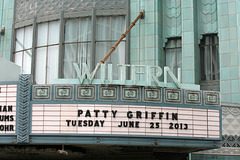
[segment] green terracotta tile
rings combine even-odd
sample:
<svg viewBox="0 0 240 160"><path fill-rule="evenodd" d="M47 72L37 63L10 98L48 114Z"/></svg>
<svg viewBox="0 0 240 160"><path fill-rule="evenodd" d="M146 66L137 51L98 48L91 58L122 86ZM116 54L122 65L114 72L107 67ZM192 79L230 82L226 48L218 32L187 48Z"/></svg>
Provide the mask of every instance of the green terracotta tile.
<svg viewBox="0 0 240 160"><path fill-rule="evenodd" d="M237 66L233 66L235 67L231 67L231 79L239 79L239 67Z"/></svg>
<svg viewBox="0 0 240 160"><path fill-rule="evenodd" d="M223 80L230 80L230 72L231 74L230 70L231 72L230 67L222 67L224 68L220 68L220 74L221 72L220 77L220 79Z"/></svg>
<svg viewBox="0 0 240 160"><path fill-rule="evenodd" d="M221 93L226 94L232 93L231 92L231 85L230 81L220 81L221 88L220 89Z"/></svg>
<svg viewBox="0 0 240 160"><path fill-rule="evenodd" d="M229 25L230 27L237 26L237 16L235 15L229 15Z"/></svg>
<svg viewBox="0 0 240 160"><path fill-rule="evenodd" d="M231 93L236 93L240 92L239 87L239 80L232 80L231 83Z"/></svg>
<svg viewBox="0 0 240 160"><path fill-rule="evenodd" d="M230 40L230 45L229 49L230 53L235 52L239 51L238 50L238 43L237 45L238 41L236 40Z"/></svg>
<svg viewBox="0 0 240 160"><path fill-rule="evenodd" d="M221 94L221 102L231 102L230 94Z"/></svg>
<svg viewBox="0 0 240 160"><path fill-rule="evenodd" d="M240 101L240 99L239 94L231 94L231 102L234 103L239 103Z"/></svg>

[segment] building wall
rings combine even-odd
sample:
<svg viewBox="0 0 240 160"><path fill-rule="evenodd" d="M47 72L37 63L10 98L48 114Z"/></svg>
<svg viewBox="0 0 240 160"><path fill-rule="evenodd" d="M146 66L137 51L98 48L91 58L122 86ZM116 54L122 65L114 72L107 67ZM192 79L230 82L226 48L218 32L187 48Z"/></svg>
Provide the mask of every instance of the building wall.
<svg viewBox="0 0 240 160"><path fill-rule="evenodd" d="M240 38L239 31L239 24L240 26L239 17L240 10L239 8L240 2L236 0L232 1L222 0L223 1L218 1L218 12L217 10L218 18L218 24L219 28L218 31L219 39L220 61L220 71L221 75L220 80L220 84L221 88L220 89L222 96L222 102L239 103L240 103L239 95L239 84L240 80L239 71L239 56L240 52L239 45Z"/></svg>
<svg viewBox="0 0 240 160"><path fill-rule="evenodd" d="M144 9L145 14L144 15L144 19L140 19L132 29L130 32L130 64L139 65L147 65L158 66L163 67L163 62L164 64L163 57L163 53L162 38L163 36L162 32L163 28L162 23L162 5L161 1L155 0L131 0L130 3L130 22L132 22L138 15L141 9Z"/></svg>
<svg viewBox="0 0 240 160"><path fill-rule="evenodd" d="M238 138L240 134L239 131L239 113L240 93L239 83L240 77L239 73L240 53L240 1L236 0L180 0L159 1L151 0L131 0L131 20L132 22L142 8L145 10L145 19L139 21L135 28L132 29L131 34L131 40L130 59L132 64L149 65L158 65L162 67L164 66L164 48L169 38L181 37L182 43L182 82L192 84L201 84L201 89L206 90L216 90L219 86L219 82L209 83L211 84L200 83L200 67L199 44L204 35L213 34L217 34L219 38L220 74L220 87L222 107L223 111L222 118L223 135L225 135L223 143L223 147L235 147L237 153L238 151L239 143ZM210 159L219 158L217 159L231 158L233 159L237 157L226 157L231 154L231 149L228 149L227 153L221 157L222 156L206 156ZM204 155L194 155L192 159L204 159ZM208 153L220 154L221 150Z"/></svg>
<svg viewBox="0 0 240 160"><path fill-rule="evenodd" d="M10 61L11 59L12 39L12 33L14 17L14 5L15 1L13 0L1 0L0 3L0 28L5 27L5 33L2 35L0 35L0 57Z"/></svg>
<svg viewBox="0 0 240 160"><path fill-rule="evenodd" d="M225 0L219 1L214 0L208 1L201 0L201 1L167 1L147 0L130 0L130 11L130 21L133 21L137 16L141 8L145 10L145 18L140 20L130 32L130 63L132 64L153 65L164 66L164 47L168 38L181 37L182 39L182 83L199 84L199 45L202 35L207 34L217 33L219 37L220 69L220 87L222 102L225 103L240 103L240 94L239 90L240 80L239 73L240 31L239 16L240 12L239 8L240 2L236 0L232 1ZM1 13L1 26L5 26L5 34L1 37L0 56L10 61L12 56L11 50L12 42L12 28L14 8L14 0L1 0L0 5L3 9ZM26 17L22 14L16 17L17 24L20 24L24 18L32 22L32 17ZM31 7L27 5L22 6L17 6L17 10ZM42 10L38 10L34 13L40 12L36 15L46 14ZM61 12L53 9L51 16ZM205 89L211 90L213 88L209 87ZM27 24L27 21L23 22Z"/></svg>
<svg viewBox="0 0 240 160"><path fill-rule="evenodd" d="M182 42L182 82L188 84L201 84L203 90L215 90L219 86L215 83L206 85L200 83L199 45L203 35L212 34L217 34L219 38L220 70L220 85L221 99L223 106L222 120L223 135L226 135L225 139L232 138L238 139L239 133L240 114L239 110L240 98L240 77L239 73L240 59L240 0L170 0L166 1L152 0L130 0L130 23L134 20L143 8L145 12L144 19L139 20L130 32L130 48L129 50L130 64L141 65L154 65L164 67L165 63L165 53L164 48L169 39L173 38L181 38ZM79 10L84 11L89 11L94 4L89 3L85 0L82 6L78 1L70 1L62 0L55 3L47 1L40 1L33 5L32 2L25 1L18 1L16 8L16 12L22 14L16 14L16 19L15 28L19 28L25 26L46 21L60 19L63 10L66 17ZM12 26L14 19L14 0L0 0L0 11L0 27L5 26L5 34L0 37L0 56L11 61L12 53L11 48L14 46L12 42ZM238 140L231 141L231 140L223 143L227 147L237 147ZM121 3L119 0L118 6L122 7L126 6L126 2ZM109 4L109 8L116 6L113 4ZM100 5L98 9L101 10L105 8ZM37 17L37 22L34 22L34 17ZM63 4L67 4L68 7L64 8Z"/></svg>
<svg viewBox="0 0 240 160"><path fill-rule="evenodd" d="M200 41L203 37L203 35L212 34L217 34L219 38L220 70L220 87L222 102L231 103L240 103L239 84L239 36L239 4L240 2L236 0L231 1L227 0L216 1L216 0L207 1L203 0L197 1L193 0L189 1L171 0L167 1L145 0L131 0L131 22L135 19L141 9L145 9L145 18L139 21L135 27L131 31L131 38L130 61L132 64L151 65L158 65L162 67L164 66L164 48L169 38L173 38L180 37L182 40L182 82L190 84L199 84L200 79L199 48ZM215 90L214 83L206 86L202 83L202 88L205 90Z"/></svg>

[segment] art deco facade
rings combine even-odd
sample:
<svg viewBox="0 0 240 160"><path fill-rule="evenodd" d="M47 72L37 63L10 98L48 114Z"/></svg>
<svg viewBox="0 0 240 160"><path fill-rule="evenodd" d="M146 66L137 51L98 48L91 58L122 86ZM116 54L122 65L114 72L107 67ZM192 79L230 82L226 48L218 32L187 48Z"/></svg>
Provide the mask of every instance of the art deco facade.
<svg viewBox="0 0 240 160"><path fill-rule="evenodd" d="M80 156L86 159L97 157L101 159L159 159L163 156L176 159L224 159L233 160L237 159L240 152L239 147L240 92L239 88L240 84L239 66L240 62L240 1L234 0L102 0L0 0L1 17L0 56L2 101L0 111L3 119L0 128L0 143L12 147L18 145L27 148L34 148L29 154L36 152L40 156L44 156L40 147L45 149L52 145L51 150L68 151L69 157ZM145 14L137 21L135 25L97 72L92 72L135 19L142 10ZM49 157L65 158L56 152L48 152ZM20 152L21 148L15 150Z"/></svg>

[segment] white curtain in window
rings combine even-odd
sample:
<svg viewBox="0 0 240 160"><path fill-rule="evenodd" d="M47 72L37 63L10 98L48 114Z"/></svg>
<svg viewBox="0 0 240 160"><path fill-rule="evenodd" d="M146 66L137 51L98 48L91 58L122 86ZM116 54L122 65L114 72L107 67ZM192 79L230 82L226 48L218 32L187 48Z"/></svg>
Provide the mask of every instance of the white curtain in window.
<svg viewBox="0 0 240 160"><path fill-rule="evenodd" d="M36 57L35 80L37 84L53 84L54 80L58 78L58 63L59 55L58 57L59 47L59 34L60 22L58 21L52 21L54 22L49 22L38 24L37 46L38 47L36 51Z"/></svg>
<svg viewBox="0 0 240 160"><path fill-rule="evenodd" d="M53 84L55 79L59 78L58 77L58 54L59 46L57 45L55 46L48 47L48 55L47 70L47 84Z"/></svg>
<svg viewBox="0 0 240 160"><path fill-rule="evenodd" d="M181 43L181 39L169 39L166 45L165 58L165 62L167 67L168 66L172 72L173 72L176 77L178 76L178 68L182 69L182 52ZM173 82L172 78L168 75L168 82Z"/></svg>
<svg viewBox="0 0 240 160"><path fill-rule="evenodd" d="M15 47L16 45L15 50L16 51L18 51L23 50L23 46L24 36L24 28L20 28L22 29L18 29L16 32L16 42ZM21 65L22 67L22 64Z"/></svg>
<svg viewBox="0 0 240 160"><path fill-rule="evenodd" d="M109 51L111 46L111 43L103 42L99 42L97 43L96 44L96 53L95 64L99 63ZM108 63L110 63L109 57L106 61L105 63L106 65L106 75L107 77L107 72L108 74L107 69ZM101 78L100 75L100 71L98 71L96 75L96 78L99 78L97 79Z"/></svg>
<svg viewBox="0 0 240 160"><path fill-rule="evenodd" d="M66 24L65 31L65 42L64 63L64 78L76 78L76 72L73 65L74 62L78 63L81 71L82 63L86 63L90 68L91 64L91 40L92 36L91 25L91 18L78 18L80 19L67 20L65 26ZM76 42L77 43L72 43L72 42Z"/></svg>
<svg viewBox="0 0 240 160"><path fill-rule="evenodd" d="M48 23L40 23L39 25L38 23L38 27L37 42L37 46L44 46L48 44Z"/></svg>
<svg viewBox="0 0 240 160"><path fill-rule="evenodd" d="M166 50L166 67L167 65L174 74L175 76L176 74L175 70L176 64L176 58L175 49L170 49ZM173 81L169 75L167 75L168 82L173 82Z"/></svg>
<svg viewBox="0 0 240 160"><path fill-rule="evenodd" d="M16 46L15 50L16 52L21 50L25 50L31 48L32 48L32 37L33 27L31 26L29 26L24 28L18 29L16 31Z"/></svg>
<svg viewBox="0 0 240 160"><path fill-rule="evenodd" d="M25 74L31 74L31 60L32 54L31 50L26 50L28 51L24 51L23 62L23 64L22 69L23 69L22 73Z"/></svg>
<svg viewBox="0 0 240 160"><path fill-rule="evenodd" d="M77 25L78 22L77 19L69 19L71 20L66 20L65 29L65 43L70 42L77 42L77 36L78 32L77 27L78 23Z"/></svg>
<svg viewBox="0 0 240 160"><path fill-rule="evenodd" d="M97 20L97 31L96 40L99 41L105 41L112 40L117 41L121 36L123 32L124 34L125 28L125 17L123 16L113 16L111 17L98 17Z"/></svg>
<svg viewBox="0 0 240 160"><path fill-rule="evenodd" d="M119 79L121 76L121 71L120 67L117 66L117 64L125 64L125 42L121 42L114 52L112 53L114 54L111 58L111 59L113 66L113 79Z"/></svg>
<svg viewBox="0 0 240 160"><path fill-rule="evenodd" d="M31 50L26 50L32 48L32 33L33 29L32 26L29 26L24 28L18 29L16 31L16 44L14 58L14 62L18 65L22 67L21 72L23 74L31 74L31 61L32 55Z"/></svg>
<svg viewBox="0 0 240 160"><path fill-rule="evenodd" d="M86 41L90 42L91 40L92 31L91 28L91 18L80 18L79 20L78 29L79 33L78 34L78 42L82 42Z"/></svg>
<svg viewBox="0 0 240 160"><path fill-rule="evenodd" d="M175 73L175 69L176 63L175 65L176 58L175 49L167 49L166 52L166 66L168 66L169 67L172 72L173 70L174 75Z"/></svg>
<svg viewBox="0 0 240 160"><path fill-rule="evenodd" d="M89 68L92 65L91 60L91 40L92 36L91 23L91 18L81 18L79 19L79 23L78 32L79 30L78 38L78 42L81 42L79 43L78 44L77 63L79 64L80 68L82 68L82 63L86 63L88 66Z"/></svg>
<svg viewBox="0 0 240 160"><path fill-rule="evenodd" d="M76 62L76 54L77 44L65 44L64 65L64 78L76 78L75 70L74 69L73 62Z"/></svg>
<svg viewBox="0 0 240 160"><path fill-rule="evenodd" d="M105 63L106 65L106 77L107 75L107 66L110 62L112 64L113 68L113 79L119 79L121 76L121 72L120 67L117 67L117 64L125 64L125 42L121 42L114 52L112 54L106 61ZM98 42L96 46L96 55L95 64L99 63L110 50L113 45L112 43L102 42ZM98 77L96 78L100 78L100 72L98 72L96 76Z"/></svg>
<svg viewBox="0 0 240 160"><path fill-rule="evenodd" d="M36 51L36 57L35 72L35 80L37 84L44 84L46 83L45 78L46 80L46 60L47 56L46 52L47 48L45 47L41 47L43 48L38 48Z"/></svg>
<svg viewBox="0 0 240 160"><path fill-rule="evenodd" d="M123 16L118 16L114 17L113 15L112 20L111 26L112 24L111 30L111 34L112 40L118 40L125 31L126 30L125 17Z"/></svg>
<svg viewBox="0 0 240 160"><path fill-rule="evenodd" d="M107 16L109 17L97 17L96 24L96 54L94 58L90 56L92 51L91 50L91 40L92 36L91 23L91 18L81 18L77 19L67 20L65 26L65 42L64 65L64 78L76 78L76 74L75 70L73 66L73 62L78 62L81 71L81 64L86 63L90 69L92 65L94 68L96 64L109 52L111 48L121 36L125 29L125 16L111 16L113 17ZM106 64L113 63L113 75L114 79L118 79L120 76L120 71L117 67L117 64L125 64L125 41L123 41L114 52L107 60ZM93 58L95 59L95 64L91 64ZM98 76L94 78L100 78L99 74L98 72ZM71 42L77 42L74 44Z"/></svg>
<svg viewBox="0 0 240 160"><path fill-rule="evenodd" d="M178 68L182 69L182 50L183 49L179 48L175 51L177 51L177 64L176 68L178 69ZM176 72L177 72L177 71L176 70ZM176 74L177 76L177 73Z"/></svg>
<svg viewBox="0 0 240 160"><path fill-rule="evenodd" d="M91 54L91 43L79 43L78 46L78 59L77 61L81 69L82 65L82 63L86 63L89 67L92 65L91 57L92 59Z"/></svg>
<svg viewBox="0 0 240 160"><path fill-rule="evenodd" d="M22 49L27 49L32 48L32 40L33 28L34 27L30 26L25 28L24 41L24 48Z"/></svg>
<svg viewBox="0 0 240 160"><path fill-rule="evenodd" d="M57 44L59 43L59 36L60 22L58 21L52 21L54 22L49 22L49 26L48 41L48 45Z"/></svg>
<svg viewBox="0 0 240 160"><path fill-rule="evenodd" d="M14 54L14 63L22 67L22 52L18 52ZM22 75L22 70L21 73Z"/></svg>
<svg viewBox="0 0 240 160"><path fill-rule="evenodd" d="M111 17L98 17L96 23L97 27L96 28L96 40L99 41L111 40Z"/></svg>
<svg viewBox="0 0 240 160"><path fill-rule="evenodd" d="M96 38L97 42L96 47L96 51L95 64L99 63L105 56L110 50L111 48L121 36L125 29L125 20L124 16L113 16L111 17L98 17L97 20L97 36ZM113 79L119 79L121 75L121 73L119 67L117 67L117 64L125 64L125 43L124 41L120 43L120 44L112 54L107 60L105 64L112 63L113 67ZM100 78L100 73L98 73L96 78ZM107 75L107 70L106 73Z"/></svg>

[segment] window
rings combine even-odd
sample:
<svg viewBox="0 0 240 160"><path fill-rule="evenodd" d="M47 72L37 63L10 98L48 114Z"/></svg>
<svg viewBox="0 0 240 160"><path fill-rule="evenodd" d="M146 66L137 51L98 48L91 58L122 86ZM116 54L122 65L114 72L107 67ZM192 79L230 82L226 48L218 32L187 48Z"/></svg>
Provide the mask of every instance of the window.
<svg viewBox="0 0 240 160"><path fill-rule="evenodd" d="M218 37L215 35L205 35L201 41L200 46L200 53L201 77L201 81L208 81L215 80L219 80L220 77L219 72L219 56L218 41Z"/></svg>
<svg viewBox="0 0 240 160"><path fill-rule="evenodd" d="M28 26L28 27L21 28L16 30L16 35L15 50L13 58L14 59L13 61L18 65L22 67L21 69L21 73L24 74L31 74L32 49L32 36L33 28L32 26Z"/></svg>
<svg viewBox="0 0 240 160"><path fill-rule="evenodd" d="M57 20L46 22L36 24L36 29L34 27L34 31L37 34L33 34L33 26L24 27L16 30L16 42L14 54L14 62L20 66L22 66L22 74L31 74L33 71L34 79L34 83L39 84L53 84L55 79L61 78L72 79L76 79L77 75L73 63L76 62L80 67L80 71L83 63L86 63L91 71L95 68L97 64L105 57L124 32L126 28L125 16L96 16L93 22L92 16L90 16L69 19L71 18L64 19L64 36L59 38L60 32L60 20ZM125 51L126 37L122 41L105 63L107 68L108 63L113 63L113 79L119 79L121 75L120 68L116 64L125 64ZM63 45L60 46L62 50L59 50L59 40L63 41ZM96 74L95 78L100 78L100 71ZM32 51L35 51L34 60L32 60ZM32 40L33 36L36 36L35 44ZM95 27L91 25L95 23ZM33 44L35 48L31 48ZM34 69L30 67L34 65ZM31 65L33 61L35 64ZM108 73L106 70L106 77Z"/></svg>
<svg viewBox="0 0 240 160"><path fill-rule="evenodd" d="M92 35L91 24L91 18L81 18L77 19L70 19L66 20L65 27L65 44L64 65L64 78L76 78L76 73L74 69L73 63L76 62L80 65L81 68L82 63L86 63L89 66L91 66L91 39Z"/></svg>
<svg viewBox="0 0 240 160"><path fill-rule="evenodd" d="M173 70L174 75L177 76L178 70L178 68L182 68L182 48L181 39L169 39L166 45L165 50L165 65L169 67L172 72ZM167 79L170 80L170 78Z"/></svg>
<svg viewBox="0 0 240 160"><path fill-rule="evenodd" d="M123 16L110 16L106 17L97 17L97 21L96 40L96 52L95 65L100 62L111 49L111 48L117 41L121 36L122 33L124 33L125 27L125 17ZM105 63L107 66L108 62L113 64L113 79L117 79L121 76L117 64L125 64L125 44L126 40L124 39L115 50L107 60ZM99 74L98 72L97 77L100 78L98 74ZM107 70L106 73L107 75Z"/></svg>
<svg viewBox="0 0 240 160"><path fill-rule="evenodd" d="M82 63L86 63L90 68L94 68L105 56L109 52L111 48L117 41L121 36L125 29L125 16L103 16L101 17L96 17L96 27L92 27L92 19L89 17L74 19L67 19L65 23L65 32L64 45L65 49L64 50L64 64L63 66L64 78L77 78L77 76L73 64L75 62L77 62L81 69ZM108 59L105 64L111 63L113 64L113 80L120 76L119 73L115 72L117 69L117 64L125 64L125 38ZM98 73L95 78L101 78ZM96 33L96 36L92 36L92 33ZM91 53L94 49L95 53Z"/></svg>
<svg viewBox="0 0 240 160"><path fill-rule="evenodd" d="M36 53L35 76L35 80L37 84L51 84L55 81L54 80L58 78L58 67L59 39L59 21L52 21L54 22L39 23L37 27L37 40Z"/></svg>

